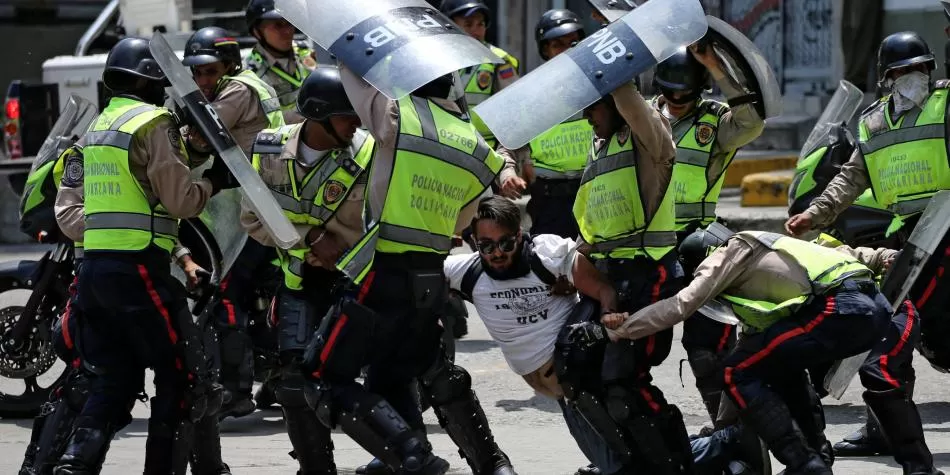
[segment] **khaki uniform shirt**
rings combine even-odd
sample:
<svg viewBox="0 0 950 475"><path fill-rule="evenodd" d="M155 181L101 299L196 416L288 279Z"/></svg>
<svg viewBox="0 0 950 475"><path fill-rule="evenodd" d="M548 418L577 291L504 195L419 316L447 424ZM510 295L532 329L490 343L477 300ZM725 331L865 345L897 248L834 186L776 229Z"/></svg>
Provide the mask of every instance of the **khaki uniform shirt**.
<svg viewBox="0 0 950 475"><path fill-rule="evenodd" d="M367 171L357 179L344 201L337 209L333 216L323 227L327 231L339 237L350 246L355 245L364 234L362 217ZM328 154L312 167L305 167L297 157L301 139L300 134L306 125L297 128L284 145L280 155L261 155L260 174L263 181L269 186L279 187L284 186L289 188L290 182L287 173L286 160L294 160L297 185L311 171L322 164L322 160L328 159ZM263 224L244 200L242 206L241 223L250 236L265 246L276 247L276 244L264 228ZM307 225L295 225L300 236L305 236L315 227ZM308 251L307 262L312 265L322 266ZM303 239L295 245L293 249L308 249ZM335 262L322 267L335 270Z"/></svg>
<svg viewBox="0 0 950 475"><path fill-rule="evenodd" d="M740 295L746 299L780 302L811 293L811 285L806 272L795 260L780 252L773 251L748 234L738 233L699 265L690 284L672 297L660 301L632 314L617 330L607 330L612 338L638 339L671 327L697 312L704 304L721 294ZM897 251L885 249L855 248L841 246L834 249L855 257L877 274L883 270L885 260L895 255Z"/></svg>
<svg viewBox="0 0 950 475"><path fill-rule="evenodd" d="M257 65L250 63L245 59L244 66L254 72L268 84L275 89L278 98L293 94L298 88L276 74L271 68L279 67L290 76L294 77L297 70L297 59L296 48L290 56L283 58L278 58L258 43L253 49L265 60L266 64L262 65ZM283 110L285 122L291 124L303 122L304 118L295 109ZM312 70L316 65L315 60L312 65L304 64L307 69ZM300 78L301 82L306 78ZM282 104L285 99L281 99Z"/></svg>
<svg viewBox="0 0 950 475"><path fill-rule="evenodd" d="M236 80L229 80L218 93L212 103L221 121L227 128L237 143L248 157L250 157L254 142L259 132L269 127L269 121L264 111L261 99L253 89Z"/></svg>
<svg viewBox="0 0 950 475"><path fill-rule="evenodd" d="M399 132L399 102L390 99L344 66L340 69L345 90L362 122L376 140L377 148L369 181L368 210L371 216L378 218L382 213L384 202L387 195L396 152L395 146ZM456 234L469 226L479 203L477 198L462 210L457 219ZM506 160L504 167L496 180L503 183L507 178L517 176L513 162ZM448 111L460 114L460 110L454 102L435 98L433 102ZM490 195L491 191L486 189L485 196Z"/></svg>

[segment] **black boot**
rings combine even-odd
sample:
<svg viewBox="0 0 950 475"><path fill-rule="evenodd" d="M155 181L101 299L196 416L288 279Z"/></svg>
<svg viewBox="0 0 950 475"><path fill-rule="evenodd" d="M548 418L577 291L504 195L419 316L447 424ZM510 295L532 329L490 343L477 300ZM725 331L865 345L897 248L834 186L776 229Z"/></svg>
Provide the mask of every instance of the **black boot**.
<svg viewBox="0 0 950 475"><path fill-rule="evenodd" d="M869 408L877 417L880 422L883 434L887 437L893 450L894 459L903 467L904 475L934 475L941 473L934 468L932 455L926 444L922 427L922 423L916 406L904 390L899 389L884 391L865 391L863 396Z"/></svg>
<svg viewBox="0 0 950 475"><path fill-rule="evenodd" d="M110 430L77 427L73 431L59 463L53 470L53 475L94 475L99 473L110 445L114 433Z"/></svg>
<svg viewBox="0 0 950 475"><path fill-rule="evenodd" d="M216 415L211 415L203 418L196 423L190 461L192 475L225 475L231 473L228 466L222 461L219 425Z"/></svg>
<svg viewBox="0 0 950 475"><path fill-rule="evenodd" d="M144 475L186 475L193 446L195 431L194 425L189 422L181 423L174 427L166 423L149 419L148 432L145 448L145 454Z"/></svg>
<svg viewBox="0 0 950 475"><path fill-rule="evenodd" d="M836 456L852 457L882 455L892 455L891 449L877 419L869 409L867 412L867 422L851 434L845 437L833 446Z"/></svg>
<svg viewBox="0 0 950 475"><path fill-rule="evenodd" d="M277 403L275 392L277 384L279 381L279 374L270 371L264 381L256 392L254 393L253 398L257 409L264 410L273 409Z"/></svg>
<svg viewBox="0 0 950 475"><path fill-rule="evenodd" d="M300 469L299 473L303 475L336 475L337 472L333 456L333 446L330 429L320 422L315 412L308 407L301 408L297 407L291 408L283 405L284 421L293 450L292 455L298 462Z"/></svg>
<svg viewBox="0 0 950 475"><path fill-rule="evenodd" d="M773 384L773 389L780 388L781 395L810 448L817 452L827 466L831 467L834 462L834 451L830 442L825 435L826 423L822 404L810 380L804 376L799 379L792 379L790 384Z"/></svg>
<svg viewBox="0 0 950 475"><path fill-rule="evenodd" d="M601 470L593 464L589 464L589 465L578 468L574 475L601 475Z"/></svg>
<svg viewBox="0 0 950 475"><path fill-rule="evenodd" d="M795 425L787 406L775 395L771 393L764 393L750 403L745 409L740 409L740 417L744 425L754 431L768 446L777 459L786 466L785 474L833 475L831 471L817 453L807 445L802 434Z"/></svg>
<svg viewBox="0 0 950 475"><path fill-rule="evenodd" d="M468 463L475 475L515 475L515 472L506 454L498 447L493 438L488 421L474 392L469 390L468 396L442 404L432 404L440 424L460 450L460 454Z"/></svg>
<svg viewBox="0 0 950 475"><path fill-rule="evenodd" d="M36 467L36 457L39 450L40 439L47 419L55 410L57 402L45 402L41 407L40 413L34 420L31 433L31 439L25 452L24 459L18 472L18 475L34 475Z"/></svg>

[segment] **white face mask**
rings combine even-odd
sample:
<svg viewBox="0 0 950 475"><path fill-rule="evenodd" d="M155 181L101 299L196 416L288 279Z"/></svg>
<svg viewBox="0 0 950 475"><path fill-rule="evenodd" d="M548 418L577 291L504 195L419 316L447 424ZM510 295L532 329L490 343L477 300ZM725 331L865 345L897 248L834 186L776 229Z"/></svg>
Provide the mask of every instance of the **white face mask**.
<svg viewBox="0 0 950 475"><path fill-rule="evenodd" d="M892 88L896 112L901 112L909 110L915 106L921 107L929 96L930 90L930 76L919 71L915 71L899 77L892 81Z"/></svg>

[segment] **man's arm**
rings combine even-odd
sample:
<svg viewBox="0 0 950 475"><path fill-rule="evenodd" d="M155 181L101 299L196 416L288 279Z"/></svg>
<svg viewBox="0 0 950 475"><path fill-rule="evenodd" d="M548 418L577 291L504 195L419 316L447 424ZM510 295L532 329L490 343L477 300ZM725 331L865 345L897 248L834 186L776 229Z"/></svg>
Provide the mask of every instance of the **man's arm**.
<svg viewBox="0 0 950 475"><path fill-rule="evenodd" d="M646 307L627 317L619 327L608 332L611 339L639 339L672 327L688 318L707 302L717 296L745 271L747 264L753 253L752 246L740 239L730 239L727 244L716 251L699 265L690 284L675 295Z"/></svg>
<svg viewBox="0 0 950 475"><path fill-rule="evenodd" d="M758 138L764 130L765 122L758 114L753 104L741 104L736 107L732 107L720 117L716 141L714 146L717 151L729 151L736 150ZM716 79L714 72L714 79L726 98L730 100L747 94L747 92L730 78L724 75Z"/></svg>
<svg viewBox="0 0 950 475"><path fill-rule="evenodd" d="M130 161L145 167L147 178L157 198L172 216L183 219L197 216L204 208L212 193L212 186L210 180L203 178L197 181L193 181L182 139L177 127L169 117L163 116L142 128L135 134L130 152Z"/></svg>
<svg viewBox="0 0 950 475"><path fill-rule="evenodd" d="M891 249L883 248L856 247L854 248L844 245L833 248L838 251L854 257L876 274L882 274L889 266L891 261L895 258L899 251Z"/></svg>
<svg viewBox="0 0 950 475"><path fill-rule="evenodd" d="M238 144L249 157L257 134L268 126L269 122L264 112L263 105L257 93L245 84L235 80L230 80L218 94L212 104L216 111L222 123L231 133ZM244 127L238 127L239 123Z"/></svg>
<svg viewBox="0 0 950 475"><path fill-rule="evenodd" d="M675 161L676 147L672 140L672 135L671 127L667 119L644 99L633 82L621 86L611 93L620 114L628 125L642 155L647 156L654 160L659 160L666 164Z"/></svg>
<svg viewBox="0 0 950 475"><path fill-rule="evenodd" d="M398 126L399 110L398 103L390 99L345 66L341 66L340 71L343 84L348 96L363 124L370 132L379 144L388 147L394 146L398 135Z"/></svg>
<svg viewBox="0 0 950 475"><path fill-rule="evenodd" d="M612 313L616 311L617 307L617 297L616 292L611 283L600 274L586 256L576 253L572 271L574 286L579 292L600 302L602 313Z"/></svg>
<svg viewBox="0 0 950 475"><path fill-rule="evenodd" d="M60 229L67 237L75 242L82 242L84 231L84 215L83 186L81 182L77 185L71 186L65 183L61 183L57 193L54 205L54 209L56 221ZM67 181L65 175L63 181Z"/></svg>
<svg viewBox="0 0 950 475"><path fill-rule="evenodd" d="M837 216L851 205L870 185L866 163L860 148L856 146L849 161L842 166L839 172L828 185L819 197L815 198L809 207L802 213L810 218L814 229L828 226L835 220Z"/></svg>

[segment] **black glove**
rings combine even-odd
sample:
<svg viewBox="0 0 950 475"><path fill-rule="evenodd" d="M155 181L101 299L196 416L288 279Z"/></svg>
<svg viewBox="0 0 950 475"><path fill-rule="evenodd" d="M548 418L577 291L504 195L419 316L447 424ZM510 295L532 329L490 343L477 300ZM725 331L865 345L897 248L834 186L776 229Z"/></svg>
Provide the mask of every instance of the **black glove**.
<svg viewBox="0 0 950 475"><path fill-rule="evenodd" d="M598 323L592 322L585 322L569 325L570 330L568 336L569 341L587 347L591 347L606 342L608 338L606 330L604 326Z"/></svg>
<svg viewBox="0 0 950 475"><path fill-rule="evenodd" d="M211 167L203 172L203 177L207 179L211 182L214 194L223 189L230 189L238 187L239 185L236 179L220 157L214 157Z"/></svg>

